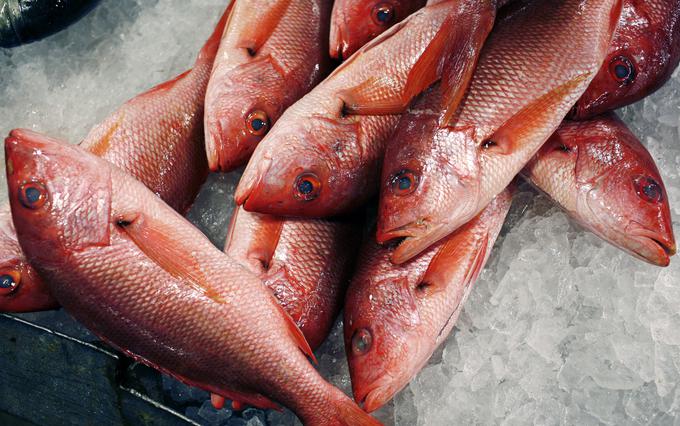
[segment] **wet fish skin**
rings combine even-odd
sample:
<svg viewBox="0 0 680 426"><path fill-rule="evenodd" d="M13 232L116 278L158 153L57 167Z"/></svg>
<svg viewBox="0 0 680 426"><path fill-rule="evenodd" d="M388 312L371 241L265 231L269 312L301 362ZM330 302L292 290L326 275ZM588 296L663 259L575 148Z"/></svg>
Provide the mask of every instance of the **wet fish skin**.
<svg viewBox="0 0 680 426"><path fill-rule="evenodd" d="M245 164L257 145L286 109L305 94L327 75L331 64L326 55L327 45L328 24L331 7L329 0L235 0L232 18L223 35L218 55L213 68L205 101L205 141L210 169L214 171L230 171Z"/></svg>
<svg viewBox="0 0 680 426"><path fill-rule="evenodd" d="M218 44L228 16L228 10L217 25L214 33L199 54L194 68L130 100L92 129L79 146L107 160L135 176L175 209L183 213L190 207L208 173L204 150L202 118L203 112L203 101L213 61L217 52ZM58 304L37 272L32 268L19 248L8 205L0 206L0 282L6 283L6 288L0 291L0 312L31 312L57 308ZM28 142L39 135L15 129L11 136Z"/></svg>
<svg viewBox="0 0 680 426"><path fill-rule="evenodd" d="M398 120L398 115L405 111L411 100L428 87L442 75L444 66L452 52L469 51L468 47L487 34L493 21L494 8L491 1L450 0L421 9L362 48L307 95L287 110L253 154L235 194L236 202L249 211L287 216L332 217L355 209L376 192L379 167L384 151L384 147ZM466 87L467 81L462 80L458 86Z"/></svg>
<svg viewBox="0 0 680 426"><path fill-rule="evenodd" d="M402 121L387 147L383 164L377 240L381 243L404 238L391 259L397 263L405 262L472 219L501 191L506 187L555 130L596 74L605 56L621 10L621 0L592 1L563 0L558 2L537 1L515 6L497 23L482 52L468 91L450 119L437 118L436 113L428 110L433 101L424 98L446 95L446 91L435 88L420 99Z"/></svg>
<svg viewBox="0 0 680 426"><path fill-rule="evenodd" d="M552 198L577 222L606 241L638 258L659 266L667 266L672 255L677 251L667 193L662 179L651 155L637 138L614 113L610 113L583 122L565 121L525 168L522 173L532 184Z"/></svg>
<svg viewBox="0 0 680 426"><path fill-rule="evenodd" d="M345 291L354 262L354 257L360 241L361 225L354 219L289 219L249 212L239 206L234 212L224 252L261 278L274 294L279 302L296 323L313 349L319 346L326 338L341 308Z"/></svg>
<svg viewBox="0 0 680 426"><path fill-rule="evenodd" d="M407 263L396 265L390 261L392 248L378 245L371 239L365 243L357 272L348 290L345 307L344 338L355 400L370 412L380 408L409 383L426 364L438 346L445 341L452 330L475 281L487 261L511 203L511 190L506 190L497 196L480 215L452 234Z"/></svg>
<svg viewBox="0 0 680 426"><path fill-rule="evenodd" d="M349 58L354 52L386 30L404 19L411 14L425 5L426 0L335 0L333 7L330 30L330 57L341 60Z"/></svg>
<svg viewBox="0 0 680 426"><path fill-rule="evenodd" d="M624 0L622 14L607 57L599 72L570 114L570 118L580 120L594 117L598 115L633 103L653 93L667 82L680 62L680 0ZM617 66L621 74L617 78Z"/></svg>
<svg viewBox="0 0 680 426"><path fill-rule="evenodd" d="M10 136L5 143L8 183L13 220L21 246L33 265L46 279L53 294L72 315L105 341L139 361L224 397L259 406L272 407L274 399L292 409L307 424L377 424L342 393L323 380L303 354L312 354L301 333L257 277L214 247L204 235L137 180L102 159L79 148L44 137L25 142Z"/></svg>

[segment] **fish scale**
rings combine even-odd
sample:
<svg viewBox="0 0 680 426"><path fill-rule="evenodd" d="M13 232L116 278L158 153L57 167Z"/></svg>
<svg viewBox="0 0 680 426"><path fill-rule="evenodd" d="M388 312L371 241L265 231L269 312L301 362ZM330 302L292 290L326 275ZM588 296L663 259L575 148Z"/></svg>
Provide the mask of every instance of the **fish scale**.
<svg viewBox="0 0 680 426"><path fill-rule="evenodd" d="M666 266L677 249L665 186L651 156L641 143L615 114L611 113L581 122L565 121L525 168L522 173L532 184L549 196L576 221L611 244L635 256L655 265ZM634 181L641 176L650 179L658 186L661 196L661 200L649 200L644 197Z"/></svg>
<svg viewBox="0 0 680 426"><path fill-rule="evenodd" d="M495 196L503 190L559 125L598 71L607 52L621 9L621 0L593 1L564 0L555 2L529 1L499 20L482 51L468 90L455 113L444 127L436 117L428 117L427 133L414 137L407 132L409 120L419 120L416 116L406 114L386 151L383 169L377 238L379 242L405 238L393 255L393 261L400 263L408 260L476 216ZM419 179L412 183L408 195L391 191L390 182L404 170L411 170Z"/></svg>
<svg viewBox="0 0 680 426"><path fill-rule="evenodd" d="M365 242L356 272L348 290L345 307L344 338L354 396L369 411L375 410L387 402L398 392L422 369L438 346L446 339L453 328L475 280L486 262L511 204L511 189L498 196L479 216L451 235L407 263L396 265L389 260L393 248L381 246L371 240ZM368 345L363 345L368 339L357 340L363 336L371 336Z"/></svg>
<svg viewBox="0 0 680 426"><path fill-rule="evenodd" d="M330 32L330 56L337 59L347 59L358 49L377 36L425 5L426 0L393 0L388 3L381 0L335 0L333 7ZM377 21L374 15L379 7L386 7L390 15L389 22L382 24Z"/></svg>
<svg viewBox="0 0 680 426"><path fill-rule="evenodd" d="M379 424L320 376L306 358L311 352L303 336L259 278L218 249L196 228L138 181L103 160L77 147L38 136L28 142L11 136L6 141L7 161L13 165L8 174L12 212L20 243L32 263L45 277L53 293L69 313L104 340L137 360L218 395L263 407L273 407L271 399L286 405L308 425L328 425ZM79 225L71 213L76 206L87 206L94 203L107 205L107 214L98 215L93 222ZM19 200L29 175L47 202L34 204ZM78 231L58 239L59 231L71 227L85 228L88 236L85 241ZM62 203L52 202L58 198L66 200Z"/></svg>
<svg viewBox="0 0 680 426"><path fill-rule="evenodd" d="M667 82L680 61L680 4L679 0L624 0L622 14L605 62L595 78L570 114L571 119L587 119L635 102L654 92ZM611 67L622 57L632 66L632 70L626 62L626 69L633 75L623 81L618 81Z"/></svg>
<svg viewBox="0 0 680 426"><path fill-rule="evenodd" d="M300 328L313 349L318 347L325 339L341 307L344 292L353 261L353 255L358 244L361 226L354 221L344 219L322 220L287 219L247 212L240 207L234 212L224 251L260 277L273 292L279 302Z"/></svg>
<svg viewBox="0 0 680 426"><path fill-rule="evenodd" d="M266 114L266 128L272 126L287 108L305 94L325 76L330 67L329 61L326 57L327 45L326 35L331 6L330 0L234 0L233 15L224 33L212 72L206 98L205 133L206 147L210 168L214 171L231 171L245 163L263 136L249 130L247 120L251 113L260 111Z"/></svg>
<svg viewBox="0 0 680 426"><path fill-rule="evenodd" d="M244 205L246 210L279 215L329 217L357 208L375 192L379 168L385 145L398 120L398 114L406 110L412 99L439 78L448 52L458 46L476 45L478 32L486 36L487 27L472 18L468 26L459 25L490 7L491 2L472 2L461 0L451 0L432 5L418 11L364 46L307 95L288 109L256 149L245 171L236 193L237 204ZM311 199L296 193L296 183L304 173L311 173L319 185L313 185L318 194Z"/></svg>
<svg viewBox="0 0 680 426"><path fill-rule="evenodd" d="M92 129L80 145L132 174L175 209L184 212L189 208L208 173L203 144L203 102L213 61L217 52L218 43L228 16L227 10L217 25L213 34L199 54L193 69L130 100ZM28 312L55 308L59 306L37 273L26 260L18 245L9 210L9 204L0 208L0 275L11 274L18 276L18 286L10 291L0 291L0 312ZM33 138L24 133L16 137Z"/></svg>

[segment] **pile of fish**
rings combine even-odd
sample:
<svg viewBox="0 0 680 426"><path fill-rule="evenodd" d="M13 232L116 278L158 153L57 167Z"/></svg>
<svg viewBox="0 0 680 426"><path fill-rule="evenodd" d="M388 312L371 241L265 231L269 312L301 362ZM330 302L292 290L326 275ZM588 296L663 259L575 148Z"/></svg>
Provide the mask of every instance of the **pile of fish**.
<svg viewBox="0 0 680 426"><path fill-rule="evenodd" d="M680 61L680 0L430 0L386 0L233 0L191 70L132 99L94 128L78 147L28 130L12 130L5 143L10 205L3 208L0 220L0 311L27 312L63 307L104 341L138 361L212 393L212 405L287 407L309 426L379 424L368 414L384 405L416 375L451 332L474 283L490 255L511 204L518 175L546 194L587 230L636 257L666 267L676 250L666 189L650 154L612 110L639 100L665 84ZM223 253L183 217L210 171L231 172L245 165ZM345 343L355 402L323 379L309 361L343 309Z"/></svg>

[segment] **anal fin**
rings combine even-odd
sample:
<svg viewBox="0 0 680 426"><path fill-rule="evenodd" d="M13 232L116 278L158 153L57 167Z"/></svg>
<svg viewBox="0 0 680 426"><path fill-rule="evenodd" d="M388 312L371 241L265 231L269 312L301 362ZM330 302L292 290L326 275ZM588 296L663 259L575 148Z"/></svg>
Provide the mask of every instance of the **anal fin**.
<svg viewBox="0 0 680 426"><path fill-rule="evenodd" d="M221 296L212 287L197 260L190 251L183 249L184 243L178 238L174 238L171 232L167 231L167 226L146 215L139 215L129 220L123 219L119 221L119 225L143 253L171 275L188 283L193 286L195 290L200 292L218 303L223 303Z"/></svg>

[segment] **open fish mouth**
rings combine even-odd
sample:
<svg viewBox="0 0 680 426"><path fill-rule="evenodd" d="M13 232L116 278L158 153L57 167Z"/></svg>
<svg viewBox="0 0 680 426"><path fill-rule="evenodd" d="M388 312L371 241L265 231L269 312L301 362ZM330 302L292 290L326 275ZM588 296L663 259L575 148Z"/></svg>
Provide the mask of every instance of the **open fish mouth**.
<svg viewBox="0 0 680 426"><path fill-rule="evenodd" d="M398 244L391 256L391 261L396 264L401 264L406 262L418 255L450 233L448 224L444 223L433 224L427 219L423 219L388 231L378 232L377 237L378 243L385 244L395 241L401 240Z"/></svg>

